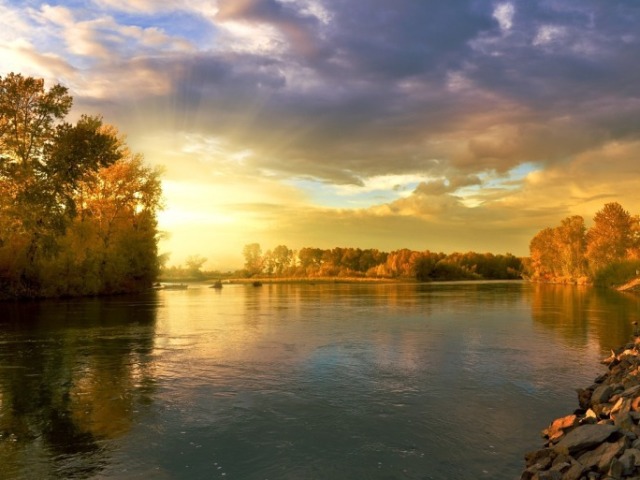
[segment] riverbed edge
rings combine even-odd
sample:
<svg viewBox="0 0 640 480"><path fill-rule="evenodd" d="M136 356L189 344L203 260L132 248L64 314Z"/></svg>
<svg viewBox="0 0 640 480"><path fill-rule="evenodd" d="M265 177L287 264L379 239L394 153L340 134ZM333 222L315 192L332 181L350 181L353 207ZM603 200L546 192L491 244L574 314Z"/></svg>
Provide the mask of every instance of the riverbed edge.
<svg viewBox="0 0 640 480"><path fill-rule="evenodd" d="M605 480L640 479L640 338L636 339L612 352L610 356L601 362L608 367L606 372L598 376L589 387L577 390L579 407L572 414L555 419L542 433L545 443L543 448L525 453L526 466L520 480Z"/></svg>

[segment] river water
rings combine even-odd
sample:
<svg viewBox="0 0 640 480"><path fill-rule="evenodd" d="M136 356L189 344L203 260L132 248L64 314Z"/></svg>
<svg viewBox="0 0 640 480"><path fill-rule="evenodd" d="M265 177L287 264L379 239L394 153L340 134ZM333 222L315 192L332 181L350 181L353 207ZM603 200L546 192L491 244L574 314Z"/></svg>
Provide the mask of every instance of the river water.
<svg viewBox="0 0 640 480"><path fill-rule="evenodd" d="M522 469L524 452L542 447L540 432L553 418L570 413L578 405L574 388L587 386L604 368L599 362L609 350L632 338L632 322L640 316L639 298L590 288L492 282L486 283L408 284L225 285L221 291L197 284L184 291L157 291L142 296L0 304L0 478L7 479L95 478L100 479L517 479Z"/></svg>

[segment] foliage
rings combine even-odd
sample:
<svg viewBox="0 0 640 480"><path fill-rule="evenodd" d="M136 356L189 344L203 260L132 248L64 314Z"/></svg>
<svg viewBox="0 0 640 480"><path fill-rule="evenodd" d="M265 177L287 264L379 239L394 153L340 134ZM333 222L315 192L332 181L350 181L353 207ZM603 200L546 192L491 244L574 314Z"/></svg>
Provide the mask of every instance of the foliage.
<svg viewBox="0 0 640 480"><path fill-rule="evenodd" d="M594 277L594 284L600 286L606 286L606 287L623 285L631 279L637 276L640 271L640 260L627 260L625 261L613 262L598 270Z"/></svg>
<svg viewBox="0 0 640 480"><path fill-rule="evenodd" d="M627 252L633 245L632 228L633 220L629 213L618 203L608 203L594 216L594 224L587 234L587 258L592 271L595 272L611 263L618 262L626 258Z"/></svg>
<svg viewBox="0 0 640 480"><path fill-rule="evenodd" d="M207 260L206 258L199 255L190 255L186 260L186 271L187 275L191 278L199 279L203 278L203 273L201 270L201 268Z"/></svg>
<svg viewBox="0 0 640 480"><path fill-rule="evenodd" d="M81 116L75 125L63 121L73 102L65 87L58 85L45 90L43 81L15 74L0 79L0 297L31 297L111 293L137 290L149 286L158 272L156 212L161 202L160 172L145 165L141 156L131 153L115 128L104 124L100 117Z"/></svg>
<svg viewBox="0 0 640 480"><path fill-rule="evenodd" d="M624 283L635 275L635 269L630 261L639 258L640 240L638 233L640 229L638 217L631 216L619 203L607 203L594 217L594 225L587 231L582 217L574 216L564 219L558 227L543 229L534 236L530 243L530 257L527 270L532 279L536 281L567 282L582 282L588 278L598 284Z"/></svg>
<svg viewBox="0 0 640 480"><path fill-rule="evenodd" d="M257 243L254 243L245 245L243 251L243 255L245 258L245 269L247 277L250 277L262 273L264 266L264 259L262 256L262 251L260 245Z"/></svg>
<svg viewBox="0 0 640 480"><path fill-rule="evenodd" d="M279 277L283 276L309 278L331 277L414 278L420 281L479 279L519 279L523 265L519 259L510 254L503 255L483 254L473 252L446 254L427 251L415 251L408 249L402 249L386 253L376 249L342 248L324 249L308 247L301 248L297 253L284 245L280 245L262 255L260 244L255 243L245 245L243 252L245 259L245 275L250 276L263 274Z"/></svg>

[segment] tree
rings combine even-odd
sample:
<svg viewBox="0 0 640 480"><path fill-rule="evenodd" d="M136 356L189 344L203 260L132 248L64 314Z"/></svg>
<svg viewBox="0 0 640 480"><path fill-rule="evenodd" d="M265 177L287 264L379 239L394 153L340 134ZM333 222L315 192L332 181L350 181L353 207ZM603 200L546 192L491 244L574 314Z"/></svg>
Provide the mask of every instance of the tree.
<svg viewBox="0 0 640 480"><path fill-rule="evenodd" d="M633 220L630 214L616 201L605 205L594 217L594 224L587 234L587 243L586 254L591 270L595 272L606 265L623 260L627 257L627 252L634 246L633 235Z"/></svg>
<svg viewBox="0 0 640 480"><path fill-rule="evenodd" d="M540 231L533 238L530 243L530 252L532 275L533 279L549 279L556 276L558 261L558 254L555 242L555 230L549 227Z"/></svg>
<svg viewBox="0 0 640 480"><path fill-rule="evenodd" d="M284 271L290 267L293 260L293 251L284 245L279 245L273 249L272 256L274 265L275 273L278 275L282 275Z"/></svg>
<svg viewBox="0 0 640 480"><path fill-rule="evenodd" d="M142 288L151 283L158 271L156 210L161 207L160 171L145 166L141 156L132 154L114 127L103 124L102 118L82 115L75 125L63 121L73 102L65 87L57 84L46 91L43 80L15 74L0 79L0 295L30 296L104 293Z"/></svg>
<svg viewBox="0 0 640 480"><path fill-rule="evenodd" d="M193 278L198 278L202 277L201 268L207 260L206 258L199 255L190 255L186 260L187 271L189 276Z"/></svg>
<svg viewBox="0 0 640 480"><path fill-rule="evenodd" d="M259 243L252 243L244 246L243 251L243 255L245 259L245 268L247 276L250 277L262 273L264 264L264 260L262 256L262 251Z"/></svg>
<svg viewBox="0 0 640 480"><path fill-rule="evenodd" d="M65 117L71 108L72 100L67 88L58 84L45 91L43 80L30 77L24 77L20 74L10 73L4 79L0 76L0 168L10 171L36 169L42 167L46 149L53 141L55 136L55 122Z"/></svg>
<svg viewBox="0 0 640 480"><path fill-rule="evenodd" d="M563 276L578 278L585 275L586 230L583 217L575 215L564 219L554 232L554 239Z"/></svg>
<svg viewBox="0 0 640 480"><path fill-rule="evenodd" d="M43 80L11 73L4 78L0 77L0 191L4 194L0 198L0 211L4 217L4 229L0 233L0 244L10 238L23 245L20 255L24 260L21 276L26 280L32 275L33 265L39 253L51 254L55 246L53 237L64 229L64 215L52 192L52 183L47 173L47 153L55 142L56 134L56 123L68 113L73 101L64 86L57 85L46 91Z"/></svg>

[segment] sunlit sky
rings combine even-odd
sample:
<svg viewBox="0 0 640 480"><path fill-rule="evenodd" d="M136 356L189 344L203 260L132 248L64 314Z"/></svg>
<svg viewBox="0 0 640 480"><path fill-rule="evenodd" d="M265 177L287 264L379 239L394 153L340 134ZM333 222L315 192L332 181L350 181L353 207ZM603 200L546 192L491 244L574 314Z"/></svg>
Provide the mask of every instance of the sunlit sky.
<svg viewBox="0 0 640 480"><path fill-rule="evenodd" d="M258 242L264 250L283 244L295 249L307 246L462 251L526 254L533 234L571 215L583 215L587 221L607 202L618 201L632 213L640 213L640 1L586 0L495 1L473 0L91 0L0 0L0 76L15 71L67 86L75 99L73 115L99 113L128 137L128 144L151 164L164 166L163 184L166 208L160 215L160 228L168 233L159 250L171 253L169 264L180 264L190 254L208 257L207 268L240 268L244 244Z"/></svg>

